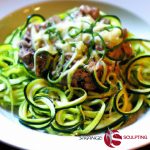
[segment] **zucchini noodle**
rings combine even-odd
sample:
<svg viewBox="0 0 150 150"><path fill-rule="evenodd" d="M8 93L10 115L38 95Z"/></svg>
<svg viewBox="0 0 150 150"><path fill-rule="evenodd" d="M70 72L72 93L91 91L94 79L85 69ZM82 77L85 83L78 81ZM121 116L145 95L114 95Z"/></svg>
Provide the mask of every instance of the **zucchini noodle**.
<svg viewBox="0 0 150 150"><path fill-rule="evenodd" d="M112 15L108 15L98 9L94 9L88 6L82 6L67 11L67 12L45 19L42 15L34 14L28 16L26 22L11 33L6 39L4 43L0 45L0 105L5 109L9 109L18 115L20 123L31 128L54 134L63 135L85 135L93 133L100 133L110 128L122 128L130 118L140 110L144 108L146 110L150 105L150 44L150 40L137 38L126 29L123 29L120 19L116 16ZM88 10L83 8L88 7Z"/></svg>

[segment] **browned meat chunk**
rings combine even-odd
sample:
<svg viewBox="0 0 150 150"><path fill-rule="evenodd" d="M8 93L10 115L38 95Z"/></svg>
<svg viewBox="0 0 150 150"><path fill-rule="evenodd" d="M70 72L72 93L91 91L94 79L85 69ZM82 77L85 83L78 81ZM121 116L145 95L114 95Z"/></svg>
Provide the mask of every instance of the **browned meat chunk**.
<svg viewBox="0 0 150 150"><path fill-rule="evenodd" d="M91 91L96 90L96 87L92 79L92 74L88 73L88 72L81 69L78 69L73 76L72 81L72 86L77 87L82 87L83 89Z"/></svg>
<svg viewBox="0 0 150 150"><path fill-rule="evenodd" d="M31 70L34 68L34 55L35 51L32 47L31 40L31 30L32 29L28 28L24 36L23 40L20 41L19 45L20 49L19 56L23 62L25 66ZM38 55L36 59L36 67L35 74L38 76L44 76L44 74L47 70L49 66L49 55L47 53L43 53L39 55ZM39 25L35 25L35 27L38 33L38 31L39 31L41 27ZM42 48L42 44L41 42L41 46Z"/></svg>
<svg viewBox="0 0 150 150"><path fill-rule="evenodd" d="M30 49L24 48L23 47L20 51L19 56L20 57L27 68L32 69L34 65L33 62L34 62L34 58L33 57L34 53L33 49L29 48Z"/></svg>
<svg viewBox="0 0 150 150"><path fill-rule="evenodd" d="M22 60L26 67L28 67L30 69L34 68L33 67L33 60L34 50L32 49L31 38L31 32L30 28L28 28L25 35L24 36L23 40L20 41L19 45L20 49L19 56Z"/></svg>
<svg viewBox="0 0 150 150"><path fill-rule="evenodd" d="M127 43L120 44L122 45L112 51L111 50L108 54L109 57L119 60L124 58L128 58L132 56L133 55L131 46L129 42L125 42Z"/></svg>
<svg viewBox="0 0 150 150"><path fill-rule="evenodd" d="M95 7L91 7L86 5L82 5L80 8L80 12L84 15L89 15L94 19L96 20L100 15L99 13L99 9Z"/></svg>
<svg viewBox="0 0 150 150"><path fill-rule="evenodd" d="M36 75L39 76L44 76L46 71L47 71L47 70L49 66L49 59L50 61L49 56L47 53L43 53L41 54L38 56L37 55L36 62Z"/></svg>

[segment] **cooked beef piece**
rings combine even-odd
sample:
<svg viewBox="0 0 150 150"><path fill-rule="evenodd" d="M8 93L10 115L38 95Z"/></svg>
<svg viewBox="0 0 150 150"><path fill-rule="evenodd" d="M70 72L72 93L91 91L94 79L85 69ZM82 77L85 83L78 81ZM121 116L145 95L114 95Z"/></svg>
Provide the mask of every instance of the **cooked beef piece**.
<svg viewBox="0 0 150 150"><path fill-rule="evenodd" d="M38 55L36 59L36 75L39 76L44 76L48 69L49 65L49 59L50 61L49 56L47 53L43 53L39 55Z"/></svg>
<svg viewBox="0 0 150 150"><path fill-rule="evenodd" d="M28 67L30 69L34 68L33 67L33 60L34 50L32 49L31 38L31 29L28 27L26 32L22 40L20 41L19 46L20 49L19 56L22 60L26 67Z"/></svg>
<svg viewBox="0 0 150 150"><path fill-rule="evenodd" d="M128 41L127 43L123 43L121 47L127 58L128 58L132 56L133 56L132 48L130 43Z"/></svg>
<svg viewBox="0 0 150 150"><path fill-rule="evenodd" d="M126 28L125 28L121 31L123 31L123 37L124 39L128 37L128 32Z"/></svg>
<svg viewBox="0 0 150 150"><path fill-rule="evenodd" d="M28 36L28 32L27 30L25 37L24 35L24 39L20 41L19 45L20 49L19 56L22 60L26 67L28 67L30 69L34 68L33 67L33 61L34 63L33 59L34 51L32 48L30 36Z"/></svg>
<svg viewBox="0 0 150 150"><path fill-rule="evenodd" d="M20 51L19 56L20 57L27 68L32 69L34 65L33 62L34 62L34 58L33 57L34 53L32 49L27 49L23 51L23 50Z"/></svg>
<svg viewBox="0 0 150 150"><path fill-rule="evenodd" d="M77 69L77 70L73 76L72 81L72 86L75 87L82 87L83 89L91 91L96 90L96 86L93 81L92 78L92 74L82 69Z"/></svg>
<svg viewBox="0 0 150 150"><path fill-rule="evenodd" d="M20 41L19 46L20 49L25 48L31 48L32 44L31 46L30 39L30 37L25 36L23 40Z"/></svg>
<svg viewBox="0 0 150 150"><path fill-rule="evenodd" d="M96 20L100 15L99 13L99 9L95 7L91 7L86 5L82 5L81 7L80 5L80 12L84 15L89 15L94 19Z"/></svg>
<svg viewBox="0 0 150 150"><path fill-rule="evenodd" d="M35 51L32 47L31 40L31 29L28 27L26 32L23 38L24 39L20 41L19 45L20 49L19 56L23 62L25 66L31 70L34 68L34 55ZM38 76L44 76L44 74L48 68L48 64L47 64L49 61L49 55L46 54L48 53L43 53L38 56L37 55L36 62L36 67L35 74ZM40 31L41 26L37 25L35 25L35 27L38 33L39 29ZM42 44L41 42L41 46L42 48Z"/></svg>
<svg viewBox="0 0 150 150"><path fill-rule="evenodd" d="M112 58L119 60L122 59L122 60L130 57L133 55L131 45L129 42L125 42L127 43L123 43L117 48L116 48L112 51L108 52L108 54L107 55Z"/></svg>
<svg viewBox="0 0 150 150"><path fill-rule="evenodd" d="M38 76L44 76L44 74L47 70L49 66L48 64L49 62L49 55L47 53L43 53L39 55L38 55L36 59L36 67L35 74ZM34 55L35 51L31 48L28 48L22 47L20 50L19 56L22 60L26 67L32 70L34 67Z"/></svg>

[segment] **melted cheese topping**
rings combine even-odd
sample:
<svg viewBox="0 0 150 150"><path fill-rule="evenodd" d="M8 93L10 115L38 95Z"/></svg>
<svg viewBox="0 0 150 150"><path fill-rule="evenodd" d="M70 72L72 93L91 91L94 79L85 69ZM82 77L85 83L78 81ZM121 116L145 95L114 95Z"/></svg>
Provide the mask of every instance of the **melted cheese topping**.
<svg viewBox="0 0 150 150"><path fill-rule="evenodd" d="M87 15L88 16L78 16L76 19L72 20L67 19L57 24L54 24L53 27L55 28L56 32L59 32L60 33L62 38L65 42L64 44L59 38L57 38L54 40L50 39L48 34L45 33L46 29L42 29L42 28L37 32L34 25L31 26L31 31L32 43L33 47L36 51L40 49L41 50L45 50L49 52L49 53L53 55L57 54L57 47L65 52L72 52L76 50L78 54L77 58L80 58L86 52L87 48L86 44L90 43L90 42L92 39L92 34L88 33L81 33L74 38L72 38L69 34L69 28L73 27L79 30L79 31L89 29L91 26L92 23L93 25L95 21L91 16ZM101 35L105 42L108 47L111 48L116 45L120 43L122 40L121 36L120 38L121 32L119 29L115 28L108 31L107 30L101 31L104 30L102 29L111 25L107 24L104 24L103 20L99 22L97 22L93 29L93 33L98 33ZM94 39L95 42L98 46L101 42L101 40L97 35ZM73 43L76 45L75 49L70 45Z"/></svg>

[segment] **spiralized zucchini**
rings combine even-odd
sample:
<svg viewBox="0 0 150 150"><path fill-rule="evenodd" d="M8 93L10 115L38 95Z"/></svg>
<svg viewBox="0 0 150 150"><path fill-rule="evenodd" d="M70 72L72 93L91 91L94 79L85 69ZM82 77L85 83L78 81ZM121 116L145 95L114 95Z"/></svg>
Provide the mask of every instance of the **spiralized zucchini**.
<svg viewBox="0 0 150 150"><path fill-rule="evenodd" d="M116 16L112 15L107 15L100 11L97 19L94 19L88 14L81 15L80 8L76 8L59 15L59 22L53 18L47 20L42 16L38 14L34 14L28 17L26 23L15 30L6 38L5 43L0 45L0 105L5 108L10 105L12 112L14 107L18 110L19 121L26 126L36 129L41 129L49 133L63 135L84 135L96 132L101 132L110 128L116 127L121 128L125 123L133 114L138 112L143 107L150 106L150 67L150 40L137 38L127 31L123 29L120 19ZM23 39L26 43L26 50L32 57L32 61L30 62L31 57L23 58L21 50L23 48L19 44ZM25 36L28 34L31 39Z"/></svg>

